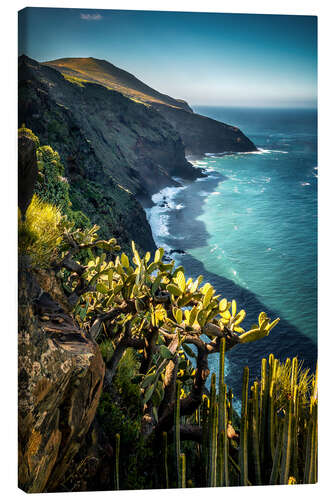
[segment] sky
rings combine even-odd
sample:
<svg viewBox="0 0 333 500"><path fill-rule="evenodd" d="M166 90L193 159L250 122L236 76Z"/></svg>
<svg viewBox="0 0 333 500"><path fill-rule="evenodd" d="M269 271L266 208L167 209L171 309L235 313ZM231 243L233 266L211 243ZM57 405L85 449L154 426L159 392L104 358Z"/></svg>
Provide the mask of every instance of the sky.
<svg viewBox="0 0 333 500"><path fill-rule="evenodd" d="M131 73L148 85L175 98L184 99L191 105L270 107L317 107L317 18L313 16L199 13L41 8L27 8L19 12L19 55L24 54L38 61L44 61L67 57L93 57L106 60Z"/></svg>

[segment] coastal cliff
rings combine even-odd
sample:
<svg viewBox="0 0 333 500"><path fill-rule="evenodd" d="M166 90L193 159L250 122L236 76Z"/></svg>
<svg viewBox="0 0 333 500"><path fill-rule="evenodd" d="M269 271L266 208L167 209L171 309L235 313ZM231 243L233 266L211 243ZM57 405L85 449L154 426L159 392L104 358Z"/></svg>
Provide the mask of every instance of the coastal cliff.
<svg viewBox="0 0 333 500"><path fill-rule="evenodd" d="M82 166L90 177L103 182L105 176L111 176L115 181L138 197L147 197L167 185L175 184L171 177L176 174L180 177L195 179L198 173L184 157L184 147L180 137L171 125L153 108L143 105L125 97L119 92L107 89L102 85L90 83L79 84L68 81L59 72L22 56L19 64L20 92L20 120L37 133L42 140L46 139L69 163L74 161L69 158L71 151L65 132L66 122L71 121L72 128L76 126L85 138L88 151L82 152L91 156L89 164ZM93 167L97 159L102 166L102 172L98 171ZM60 108L65 109L69 116L65 117ZM40 98L38 102L31 102L31 100ZM81 162L87 160L80 158Z"/></svg>
<svg viewBox="0 0 333 500"><path fill-rule="evenodd" d="M93 58L65 58L43 63L44 65L54 68L71 80L85 85L86 82L94 82L115 90L132 99L148 104L155 109L171 124L181 137L185 147L185 151L188 155L223 152L240 152L255 151L256 147L238 128L195 113L184 100L172 98L155 90L139 80L133 75L115 66L107 61Z"/></svg>
<svg viewBox="0 0 333 500"><path fill-rule="evenodd" d="M190 182L203 175L201 170L192 166L185 158L186 153L199 154L205 151L210 152L254 150L255 146L238 129L193 113L187 102L166 96L147 86L131 75L103 61L93 59L65 60L67 66L58 62L42 64L23 55L19 59L19 124L24 124L39 137L41 145L49 145L59 153L69 185L72 209L81 211L94 223L100 226L102 237L116 237L123 248L127 250L133 238L142 250L153 250L156 246L142 205L150 204L152 195L167 186L178 186L175 176ZM111 75L118 78L113 91L109 80ZM73 64L79 60L80 70ZM76 67L72 70L67 69L70 64Z"/></svg>
<svg viewBox="0 0 333 500"><path fill-rule="evenodd" d="M257 149L253 143L236 127L218 121L196 113L192 113L180 108L175 108L161 104L159 104L154 107L168 120L181 136L185 146L186 155L201 155L205 153L244 152L256 151Z"/></svg>
<svg viewBox="0 0 333 500"><path fill-rule="evenodd" d="M202 174L185 160L183 143L176 131L156 110L135 102L115 91L111 91L100 85L90 84L82 86L69 82L58 72L22 55L19 59L19 124L23 123L38 136L42 145L49 145L58 152L65 168L65 174L70 186L70 197L74 210L80 210L102 228L100 234L104 237L116 236L123 247L128 247L131 239L135 239L143 250L151 250L155 248L151 230L139 200L149 202L152 194L168 185L178 185L171 177L175 175L192 180Z"/></svg>

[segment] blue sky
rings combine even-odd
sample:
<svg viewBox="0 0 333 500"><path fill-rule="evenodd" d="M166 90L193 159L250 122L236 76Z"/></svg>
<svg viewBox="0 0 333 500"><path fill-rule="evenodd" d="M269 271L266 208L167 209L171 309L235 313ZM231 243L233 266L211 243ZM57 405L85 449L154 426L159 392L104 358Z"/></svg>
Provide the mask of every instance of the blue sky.
<svg viewBox="0 0 333 500"><path fill-rule="evenodd" d="M276 107L316 107L317 88L317 18L312 16L296 16L165 12L73 9L29 8L19 12L19 52L39 61L43 61L66 57L93 57L107 60L133 74L152 87L171 96L184 99L192 105L251 106Z"/></svg>

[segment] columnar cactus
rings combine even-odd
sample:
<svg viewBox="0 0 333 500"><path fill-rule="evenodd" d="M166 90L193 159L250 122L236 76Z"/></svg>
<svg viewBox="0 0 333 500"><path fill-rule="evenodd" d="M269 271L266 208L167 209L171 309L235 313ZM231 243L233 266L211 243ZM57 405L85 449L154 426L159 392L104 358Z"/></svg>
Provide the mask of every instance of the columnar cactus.
<svg viewBox="0 0 333 500"><path fill-rule="evenodd" d="M209 463L208 486L216 486L216 477L217 455L217 442L218 420L218 406L216 402L216 376L213 372L211 379L210 401L209 424Z"/></svg>
<svg viewBox="0 0 333 500"><path fill-rule="evenodd" d="M243 371L242 401L241 418L241 425L240 448L240 457L241 485L247 485L248 481L248 396L249 374L249 368L246 366Z"/></svg>
<svg viewBox="0 0 333 500"><path fill-rule="evenodd" d="M120 444L120 435L117 433L115 437L116 441L115 452L115 490L119 490L120 489L119 476L119 464Z"/></svg>
<svg viewBox="0 0 333 500"><path fill-rule="evenodd" d="M258 382L254 382L253 389L253 399L251 420L252 424L252 441L253 455L254 465L256 484L261 485L261 468L260 463L259 440L259 398L258 394L259 394Z"/></svg>
<svg viewBox="0 0 333 500"><path fill-rule="evenodd" d="M282 452L281 463L280 484L288 484L290 465L291 456L292 450L292 401L290 398L284 421L283 433Z"/></svg>
<svg viewBox="0 0 333 500"><path fill-rule="evenodd" d="M167 433L165 432L163 432L163 460L165 479L165 487L168 488L169 488L169 483L168 464L168 448Z"/></svg>
<svg viewBox="0 0 333 500"><path fill-rule="evenodd" d="M181 484L181 488L186 488L186 457L184 453L181 453L180 456L180 470Z"/></svg>
<svg viewBox="0 0 333 500"><path fill-rule="evenodd" d="M224 381L225 357L225 338L223 338L220 345L219 380L218 412L218 445L219 449L218 458L218 478L217 482L218 486L229 485L228 453L229 445L227 435L228 417L229 415L232 421L232 405L231 408L231 413L228 415L227 406L227 387Z"/></svg>
<svg viewBox="0 0 333 500"><path fill-rule="evenodd" d="M180 381L177 381L176 398L175 404L174 419L174 439L175 451L176 461L177 479L178 487L181 488L181 476L180 469L181 471L180 462L180 456L181 452L180 445L180 395L181 385Z"/></svg>

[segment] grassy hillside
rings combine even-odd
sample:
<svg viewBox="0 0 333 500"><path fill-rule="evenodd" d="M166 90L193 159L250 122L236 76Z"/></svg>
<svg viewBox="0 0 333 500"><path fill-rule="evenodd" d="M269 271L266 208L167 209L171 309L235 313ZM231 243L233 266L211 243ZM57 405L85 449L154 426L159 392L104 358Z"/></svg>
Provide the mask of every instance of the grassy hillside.
<svg viewBox="0 0 333 500"><path fill-rule="evenodd" d="M98 83L103 85L110 89L118 91L126 96L144 103L153 104L164 104L172 107L186 110L191 112L191 109L185 101L175 99L167 95L161 93L153 89L139 80L134 76L128 72L121 69L106 61L92 58L63 58L52 61L48 61L43 64L54 68L61 72L66 78L79 84L86 82Z"/></svg>

